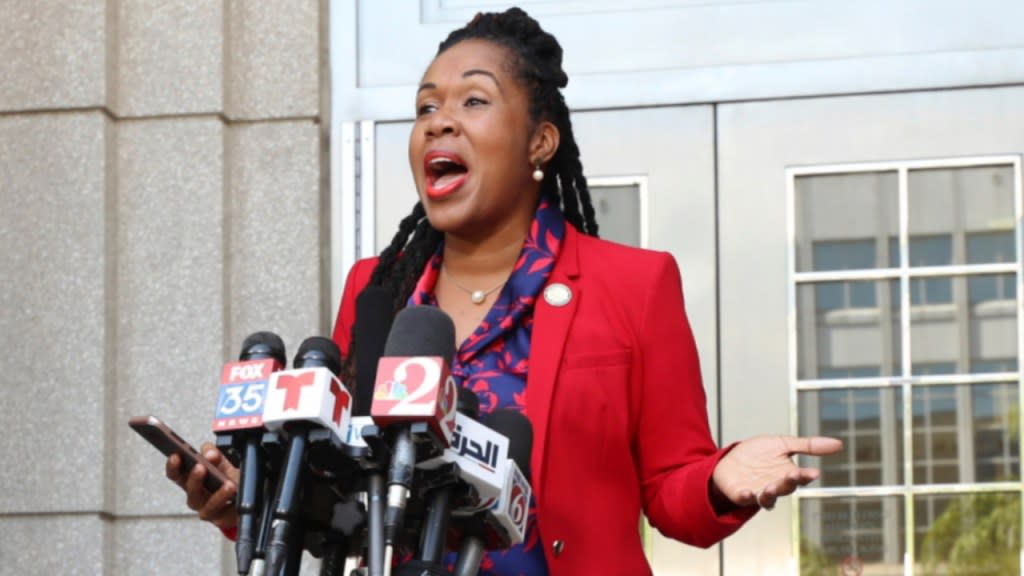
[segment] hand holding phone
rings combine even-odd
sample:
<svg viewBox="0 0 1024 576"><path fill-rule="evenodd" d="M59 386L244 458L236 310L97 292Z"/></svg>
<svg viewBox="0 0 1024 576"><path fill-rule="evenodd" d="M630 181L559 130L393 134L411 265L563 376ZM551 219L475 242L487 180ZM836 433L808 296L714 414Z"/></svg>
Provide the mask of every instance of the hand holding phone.
<svg viewBox="0 0 1024 576"><path fill-rule="evenodd" d="M166 456L177 454L181 460L181 473L186 476L197 462L203 464L206 469L207 473L204 479L204 488L211 493L216 492L228 478L220 469L211 463L198 452L194 447L184 440L168 426L158 418L152 415L145 415L131 418L128 425Z"/></svg>

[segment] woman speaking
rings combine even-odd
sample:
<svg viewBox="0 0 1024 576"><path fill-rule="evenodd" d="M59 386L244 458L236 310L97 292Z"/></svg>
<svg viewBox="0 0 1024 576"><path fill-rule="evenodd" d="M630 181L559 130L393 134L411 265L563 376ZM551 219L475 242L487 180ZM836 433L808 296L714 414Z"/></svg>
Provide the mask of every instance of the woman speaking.
<svg viewBox="0 0 1024 576"><path fill-rule="evenodd" d="M794 454L826 455L842 449L835 439L759 436L719 449L711 438L696 348L685 313L679 270L672 256L601 240L562 89L567 83L560 44L523 11L514 8L502 13L481 14L443 41L415 93L416 120L409 141L409 160L419 199L381 256L356 263L348 277L333 337L345 355L353 346L356 296L368 285L384 286L396 295L395 312L408 305L435 305L453 318L458 346L452 369L458 384L477 394L483 413L508 407L525 413L534 429L531 469L534 498L525 541L514 548L485 555L481 575L649 575L638 526L641 513L666 536L706 548L733 533L760 508L771 508L777 499L814 480L820 472L793 464ZM211 495L202 488L202 467L182 477L173 457L167 465L167 475L187 489L189 506L223 529L235 525L233 483ZM237 479L237 472L207 444L213 462Z"/></svg>

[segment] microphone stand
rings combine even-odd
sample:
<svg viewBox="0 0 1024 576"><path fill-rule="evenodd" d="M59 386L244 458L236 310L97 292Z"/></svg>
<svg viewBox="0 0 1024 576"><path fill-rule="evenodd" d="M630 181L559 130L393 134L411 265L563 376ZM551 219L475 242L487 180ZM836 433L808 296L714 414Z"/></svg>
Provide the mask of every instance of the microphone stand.
<svg viewBox="0 0 1024 576"><path fill-rule="evenodd" d="M265 513L265 517L269 515L272 519L268 524L269 541L264 552L266 568L268 576L294 576L298 574L301 562L303 527L301 513L301 503L306 464L306 449L308 445L308 427L300 424L292 433L289 439L288 451L281 469L274 505L266 507L270 513Z"/></svg>
<svg viewBox="0 0 1024 576"><path fill-rule="evenodd" d="M480 513L468 518L464 529L465 535L459 551L454 573L455 576L477 576L484 551L484 542L481 536L484 532L483 521Z"/></svg>

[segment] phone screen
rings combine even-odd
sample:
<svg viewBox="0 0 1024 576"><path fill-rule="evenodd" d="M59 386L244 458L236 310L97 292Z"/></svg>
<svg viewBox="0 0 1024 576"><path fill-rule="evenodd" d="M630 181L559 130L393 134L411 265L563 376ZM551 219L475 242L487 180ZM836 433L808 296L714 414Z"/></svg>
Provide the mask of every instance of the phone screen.
<svg viewBox="0 0 1024 576"><path fill-rule="evenodd" d="M182 460L181 471L187 474L197 462L203 463L207 471L204 481L204 487L211 493L217 491L227 478L222 471L210 463L190 444L180 437L177 433L158 418L151 415L132 417L128 423L133 429L166 456L177 453Z"/></svg>

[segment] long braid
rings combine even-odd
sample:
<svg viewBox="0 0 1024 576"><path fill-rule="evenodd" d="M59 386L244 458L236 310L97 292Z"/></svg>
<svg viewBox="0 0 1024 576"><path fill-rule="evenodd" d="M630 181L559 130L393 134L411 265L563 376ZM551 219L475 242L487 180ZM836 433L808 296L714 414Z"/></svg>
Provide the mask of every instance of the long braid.
<svg viewBox="0 0 1024 576"><path fill-rule="evenodd" d="M387 285L395 296L394 304L396 312L404 307L422 273L424 267L435 252L444 235L434 229L425 217L415 229L403 255L394 268Z"/></svg>
<svg viewBox="0 0 1024 576"><path fill-rule="evenodd" d="M412 212L401 221L398 230L387 248L382 251L369 281L370 285L386 287L393 296L393 315L404 307L413 289L425 264L436 250L443 235L431 227L425 216L425 210L421 202L417 202ZM348 381L355 381L354 355L350 352L355 349L355 341L357 334L353 323L349 349L350 353L344 358L341 373Z"/></svg>
<svg viewBox="0 0 1024 576"><path fill-rule="evenodd" d="M416 227L425 216L425 210L421 202L417 202L413 209L412 213L407 216L400 222L398 230L387 248L381 253L378 264L373 271L370 281L372 285L381 286L386 275L393 268L395 263Z"/></svg>
<svg viewBox="0 0 1024 576"><path fill-rule="evenodd" d="M439 46L438 55L466 39L480 39L490 41L509 49L512 66L530 97L529 110L532 122L551 121L560 133L560 146L548 164L541 192L558 205L567 221L581 232L596 237L598 230L594 208L583 171L578 147L573 132L568 109L561 91L568 83L568 78L562 67L562 49L557 40L521 9L512 8L502 13L479 13L464 27L451 33ZM371 284L389 288L394 296L395 313L403 307L414 289L426 263L436 250L443 236L430 225L421 202L416 204L411 214L404 218L389 245L382 253L370 279ZM346 358L346 372L352 368Z"/></svg>

